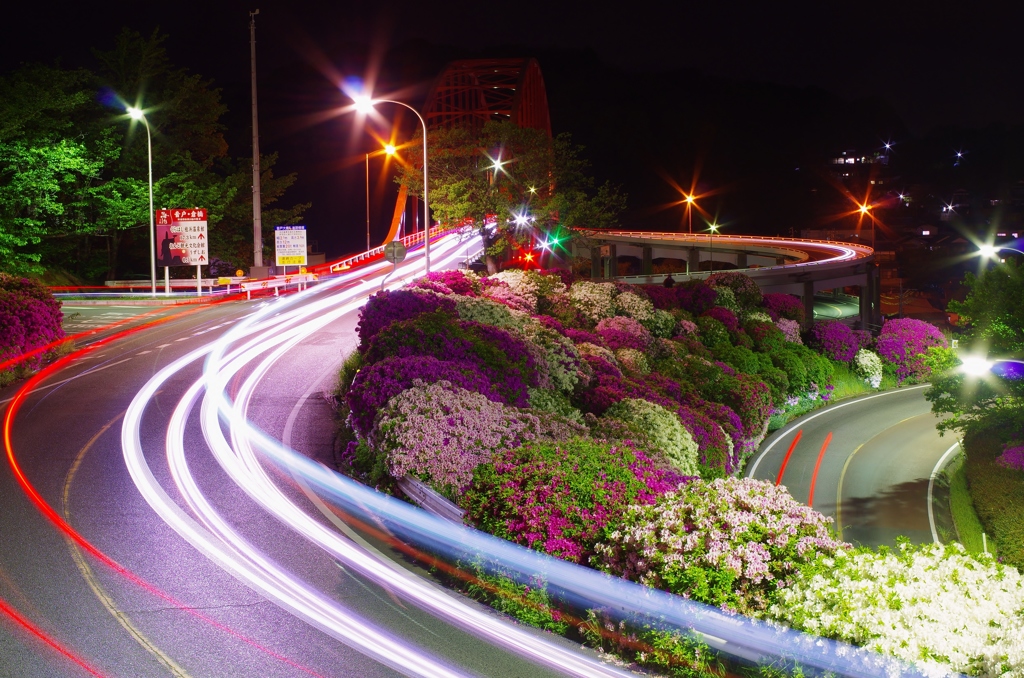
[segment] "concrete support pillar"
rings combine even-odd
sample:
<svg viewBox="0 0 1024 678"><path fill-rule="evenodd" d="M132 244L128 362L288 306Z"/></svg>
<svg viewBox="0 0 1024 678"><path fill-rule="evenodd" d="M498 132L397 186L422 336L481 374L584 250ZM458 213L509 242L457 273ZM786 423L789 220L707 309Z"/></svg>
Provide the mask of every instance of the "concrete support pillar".
<svg viewBox="0 0 1024 678"><path fill-rule="evenodd" d="M869 271L870 277L872 308L872 322L877 325L882 325L881 298L880 273L877 265L873 265Z"/></svg>
<svg viewBox="0 0 1024 678"><path fill-rule="evenodd" d="M617 268L617 249L616 245L613 244L604 246L607 248L607 255L603 257L604 263L604 277L608 279L615 277L618 273Z"/></svg>
<svg viewBox="0 0 1024 678"><path fill-rule="evenodd" d="M601 254L600 247L592 246L590 249L592 269L591 270L591 279L597 279L602 277Z"/></svg>
<svg viewBox="0 0 1024 678"><path fill-rule="evenodd" d="M803 329L808 329L813 325L814 309L814 285L812 281L803 282L803 295L802 299L805 312L805 320Z"/></svg>
<svg viewBox="0 0 1024 678"><path fill-rule="evenodd" d="M641 275L651 275L653 271L652 252L652 247L648 246L642 246L642 252Z"/></svg>
<svg viewBox="0 0 1024 678"><path fill-rule="evenodd" d="M775 265L780 266L785 265L786 261L785 257L780 256L776 256L778 257L775 257Z"/></svg>
<svg viewBox="0 0 1024 678"><path fill-rule="evenodd" d="M860 329L867 330L871 321L871 311L870 274L865 274L865 284L861 285L859 291L859 305Z"/></svg>
<svg viewBox="0 0 1024 678"><path fill-rule="evenodd" d="M747 253L745 252L740 252L736 255L737 257L736 264L738 268L743 269L748 268Z"/></svg>
<svg viewBox="0 0 1024 678"><path fill-rule="evenodd" d="M688 251L688 265L689 273L695 273L700 271L700 250L691 247Z"/></svg>

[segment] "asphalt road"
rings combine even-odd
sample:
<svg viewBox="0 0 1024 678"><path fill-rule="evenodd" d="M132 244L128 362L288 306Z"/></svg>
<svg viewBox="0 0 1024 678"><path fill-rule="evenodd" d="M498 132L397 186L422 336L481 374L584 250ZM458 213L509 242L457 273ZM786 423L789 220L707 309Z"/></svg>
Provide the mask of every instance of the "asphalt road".
<svg viewBox="0 0 1024 678"><path fill-rule="evenodd" d="M10 463L0 473L0 629L0 676L86 676L393 676L399 672L351 647L353 641L302 620L233 576L156 515L126 469L121 426L134 397L158 371L235 327L269 302L254 301L154 311L158 322L81 355L43 379L21 403L10 430L9 453L24 475L20 482ZM211 456L197 410L184 423L182 439L189 472L218 515L268 560L288 570L324 598L385 635L393 648L412 648L449 667L452 674L530 678L554 673L415 607L392 590L361 577L284 524L229 479L226 469ZM912 513L877 489L926 479L930 452L913 463L918 447L929 447L919 391L906 390L879 400L830 408L807 424L785 480L800 500L808 482L807 455L818 452L815 437L833 429L835 438L818 480L816 508L841 514L848 540L859 529L865 540L904 525L878 519L896 508L902 521ZM280 356L260 379L248 402L247 417L259 428L317 461L332 462L331 411L322 395L332 389L339 362L354 343L355 311L337 317ZM203 371L199 360L170 374L147 404L140 423L141 447L156 482L172 495L182 513L191 509L172 470L170 449L175 408ZM430 573L381 542L370 543L396 562L429 581ZM775 474L779 444L758 463L765 473ZM578 649L567 641L527 629L528 634L560 648ZM895 424L917 418L918 432L891 436ZM467 608L496 616L471 601L446 593ZM29 496L26 485L38 492L38 503L55 511L49 518ZM0 391L0 405L7 406L18 385ZM301 490L278 478L297 502L302 502ZM326 526L331 524L312 503L306 509ZM63 520L74 533L65 534L56 527ZM905 456L904 465L882 466ZM316 304L317 292L301 303Z"/></svg>
<svg viewBox="0 0 1024 678"><path fill-rule="evenodd" d="M401 674L279 607L226 572L162 521L140 494L125 467L121 427L126 408L143 385L164 366L222 334L268 302L253 301L159 311L170 319L111 342L47 376L26 398L14 418L10 440L11 453L28 483L70 528L115 564L107 563L69 540L28 496L9 464L0 473L0 604L8 614L0 614L0 677L165 676L392 676ZM392 592L363 579L265 512L232 482L206 449L196 411L187 422L185 444L189 468L215 509L257 549L368 626L382 631L395 648L409 646L451 668L452 674L515 677L557 675L531 661L490 644L403 601ZM327 325L278 360L252 396L249 413L254 424L317 460L332 461L333 416L322 394L333 389L338 365L354 341L354 311ZM154 476L170 492L175 485L165 455L165 436L175 403L202 373L199 361L174 374L145 409L141 441ZM7 407L17 385L0 391L0 405ZM546 635L546 642L575 650L573 644ZM478 604L451 593L463 604L496 616ZM401 564L429 579L429 573L411 562Z"/></svg>
<svg viewBox="0 0 1024 678"><path fill-rule="evenodd" d="M905 537L916 543L931 543L935 534L950 534L952 524L941 493L945 490L930 482L938 464L957 441L951 437L940 437L935 428L937 421L924 397L925 386L915 386L843 401L799 418L768 438L747 468L748 476L776 481L784 459L798 432L801 436L783 473L782 482L799 501L808 502L817 510L834 519L837 532L845 541L866 546L895 545L897 537ZM815 480L815 467L830 432L831 436ZM929 516L929 497L933 508Z"/></svg>

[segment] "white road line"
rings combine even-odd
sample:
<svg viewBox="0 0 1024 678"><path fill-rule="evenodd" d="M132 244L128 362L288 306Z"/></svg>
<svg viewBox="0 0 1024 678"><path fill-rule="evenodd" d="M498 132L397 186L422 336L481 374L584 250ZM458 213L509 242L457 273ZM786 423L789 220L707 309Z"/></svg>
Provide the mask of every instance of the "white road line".
<svg viewBox="0 0 1024 678"><path fill-rule="evenodd" d="M934 543L941 545L937 532L933 507L933 493L934 483L947 458L962 444L958 442L952 445L940 458L934 467L929 479L927 495L927 508L930 527Z"/></svg>
<svg viewBox="0 0 1024 678"><path fill-rule="evenodd" d="M138 353L137 355L143 355L153 352L150 350L146 350Z"/></svg>
<svg viewBox="0 0 1024 678"><path fill-rule="evenodd" d="M180 337L180 338L173 340L176 342L184 341L188 339L188 337Z"/></svg>
<svg viewBox="0 0 1024 678"><path fill-rule="evenodd" d="M164 344L162 344L155 347L157 348L163 348L173 345L170 343L166 343Z"/></svg>

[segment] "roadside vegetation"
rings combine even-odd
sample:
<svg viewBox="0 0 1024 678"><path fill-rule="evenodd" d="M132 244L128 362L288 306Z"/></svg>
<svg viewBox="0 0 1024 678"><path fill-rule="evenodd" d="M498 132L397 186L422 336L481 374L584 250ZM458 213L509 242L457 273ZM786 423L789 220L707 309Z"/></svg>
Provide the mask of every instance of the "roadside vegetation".
<svg viewBox="0 0 1024 678"><path fill-rule="evenodd" d="M964 329L957 352L932 348L927 359L935 373L927 395L936 413L949 415L938 427L962 439L966 457L962 474L971 503L983 531L1002 562L1024 570L1024 369L1024 365L1012 362L994 363L991 370L979 375L966 374L962 368L966 360L1024 359L1024 272L1010 259L987 270L980 276L968 275L965 283L969 291L964 302L951 302L949 311L959 314ZM960 535L976 550L980 536L962 495L955 495L954 515ZM950 490L958 488L955 481Z"/></svg>
<svg viewBox="0 0 1024 678"><path fill-rule="evenodd" d="M63 337L61 303L57 301L46 287L34 281L0 273L0 388L29 375L46 361L71 350L67 343L57 344Z"/></svg>
<svg viewBox="0 0 1024 678"><path fill-rule="evenodd" d="M341 371L338 396L345 422L339 434L340 464L351 476L401 497L398 480L417 479L460 507L468 524L525 547L716 607L878 650L926 668L980 675L1011 675L1024 669L1024 646L1013 645L1024 610L1024 586L1017 571L959 546L858 550L836 539L827 518L794 500L784 488L740 476L745 463L774 423L845 396L929 379L931 366L921 356L945 348L945 338L930 324L908 319L888 321L877 339L830 320L800 332L802 306L793 296L763 295L743 274L723 273L672 288L620 285L576 279L569 273L509 270L486 278L459 271L432 274L404 289L376 294L364 308L358 328L360 345ZM443 568L449 583L527 624L574 637L634 664L678 675L720 675L724 662L696 635L638 618L623 619L561 599L537 576L524 578L483 559ZM876 595L842 593L857 578L871 582ZM775 668L731 668L770 676Z"/></svg>

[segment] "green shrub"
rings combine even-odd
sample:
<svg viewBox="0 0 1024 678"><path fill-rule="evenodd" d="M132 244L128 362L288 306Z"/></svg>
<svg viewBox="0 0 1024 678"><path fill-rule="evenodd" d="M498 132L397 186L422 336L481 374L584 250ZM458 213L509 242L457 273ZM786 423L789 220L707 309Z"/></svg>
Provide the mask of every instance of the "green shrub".
<svg viewBox="0 0 1024 678"><path fill-rule="evenodd" d="M966 476L971 498L985 531L995 543L1003 562L1024 571L1024 472L1014 471L995 464L995 460L1002 452L1004 440L999 429L993 428L967 435L963 442L967 451Z"/></svg>
<svg viewBox="0 0 1024 678"><path fill-rule="evenodd" d="M655 628L651 624L636 621L615 623L597 611L589 609L587 620L578 628L587 644L607 653L613 653L641 666L657 669L663 674L688 678L720 678L725 675L724 666L718 656L699 636Z"/></svg>
<svg viewBox="0 0 1024 678"><path fill-rule="evenodd" d="M810 382L804 360L795 350L784 349L772 353L771 359L774 366L784 372L788 380L788 393L796 395L804 393L808 390Z"/></svg>
<svg viewBox="0 0 1024 678"><path fill-rule="evenodd" d="M707 316L700 316L696 321L699 331L700 341L707 347L713 350L718 347L731 345L729 333L723 323L714 318Z"/></svg>
<svg viewBox="0 0 1024 678"><path fill-rule="evenodd" d="M737 370L749 374L756 374L760 372L761 362L755 353L749 349L741 346L733 346L719 346L714 350L714 354L717 359L730 365Z"/></svg>
<svg viewBox="0 0 1024 678"><path fill-rule="evenodd" d="M648 438L654 446L654 452L666 459L676 471L685 476L697 476L698 449L693 437L683 426L678 416L661 406L641 399L626 398L609 408L605 413L605 417L617 419L646 432Z"/></svg>

